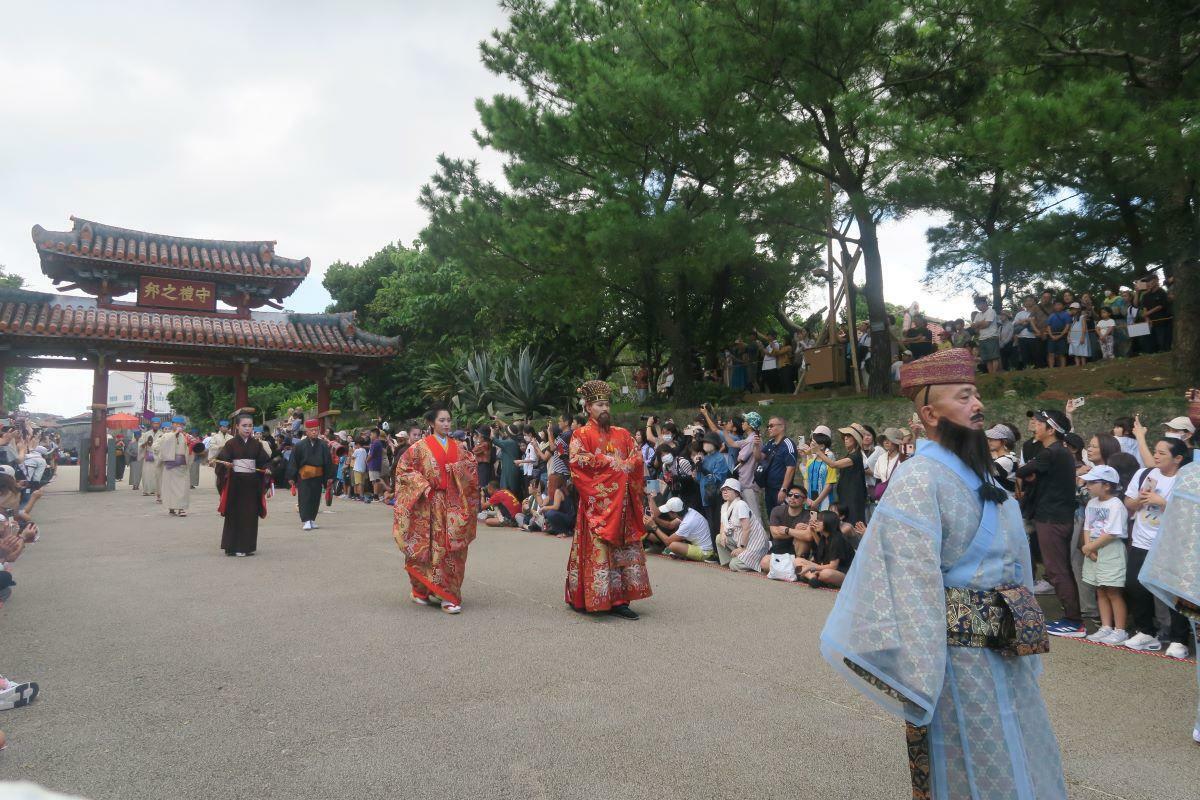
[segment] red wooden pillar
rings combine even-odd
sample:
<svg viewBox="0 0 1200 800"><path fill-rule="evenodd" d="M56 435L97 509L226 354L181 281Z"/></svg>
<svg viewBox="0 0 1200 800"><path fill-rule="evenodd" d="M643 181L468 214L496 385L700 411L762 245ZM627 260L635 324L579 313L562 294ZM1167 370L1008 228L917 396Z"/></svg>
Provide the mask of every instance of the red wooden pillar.
<svg viewBox="0 0 1200 800"><path fill-rule="evenodd" d="M104 489L107 484L107 435L106 424L108 393L108 372L105 355L99 355L95 362L93 383L92 414L90 435L91 441L88 480L88 484L90 488Z"/></svg>
<svg viewBox="0 0 1200 800"><path fill-rule="evenodd" d="M331 418L322 415L330 410L330 396L331 390L330 383L327 373L318 378L317 385L317 414L319 419L323 420L321 424L323 429L331 424Z"/></svg>
<svg viewBox="0 0 1200 800"><path fill-rule="evenodd" d="M235 388L235 409L241 409L249 406L247 379L246 372L249 371L244 369L234 376Z"/></svg>

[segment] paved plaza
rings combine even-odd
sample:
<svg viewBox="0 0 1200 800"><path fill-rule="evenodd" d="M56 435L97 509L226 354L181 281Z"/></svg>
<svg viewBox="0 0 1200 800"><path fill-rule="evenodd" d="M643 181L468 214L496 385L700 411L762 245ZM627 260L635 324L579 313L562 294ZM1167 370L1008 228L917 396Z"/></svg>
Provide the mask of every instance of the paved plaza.
<svg viewBox="0 0 1200 800"><path fill-rule="evenodd" d="M506 530L484 529L470 551L461 617L410 604L387 507L337 501L318 532L302 533L288 493L277 494L261 530L259 556L229 559L218 549L220 521L211 484L194 494L191 515L179 520L126 486L113 493L79 495L74 474L63 474L37 510L44 540L29 548L14 568L18 589L0 613L0 672L41 682L42 694L31 707L0 713L11 747L0 755L0 779L24 779L94 799L404 798L437 800L515 798L655 799L694 798L901 798L909 795L902 726L852 691L820 658L816 641L834 594L652 557L653 599L637 604L641 622L573 614L561 600L569 541ZM1190 741L1197 689L1193 665L1076 642L1053 641L1042 681L1073 798L1194 800L1200 781L1200 747Z"/></svg>

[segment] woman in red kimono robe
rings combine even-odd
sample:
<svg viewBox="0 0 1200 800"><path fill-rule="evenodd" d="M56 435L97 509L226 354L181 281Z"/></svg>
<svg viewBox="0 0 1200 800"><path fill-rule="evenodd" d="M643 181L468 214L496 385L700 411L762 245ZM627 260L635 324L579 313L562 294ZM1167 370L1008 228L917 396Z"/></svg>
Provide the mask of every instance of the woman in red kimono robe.
<svg viewBox="0 0 1200 800"><path fill-rule="evenodd" d="M450 437L451 415L445 408L434 408L425 416L435 433L412 444L398 461L395 470L394 539L405 554L406 568L412 585L411 600L420 605L429 605L431 601L440 601L441 609L455 615L461 611L461 585L464 577L468 546L475 539L479 502L477 463L471 450Z"/></svg>
<svg viewBox="0 0 1200 800"><path fill-rule="evenodd" d="M572 433L569 449L570 471L579 499L576 526L570 554L566 584L566 602L579 611L607 611L627 619L637 619L638 615L629 608L630 601L651 597L642 540L645 534L643 521L644 463L640 450L627 430L609 425L611 389L604 381L587 381L581 389L589 419L588 424Z"/></svg>

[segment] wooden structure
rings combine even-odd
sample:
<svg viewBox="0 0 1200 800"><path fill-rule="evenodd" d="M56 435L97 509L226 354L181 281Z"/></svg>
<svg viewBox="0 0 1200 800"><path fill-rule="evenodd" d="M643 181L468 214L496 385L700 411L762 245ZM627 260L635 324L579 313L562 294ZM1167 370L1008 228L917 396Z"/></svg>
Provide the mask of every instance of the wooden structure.
<svg viewBox="0 0 1200 800"><path fill-rule="evenodd" d="M328 420L331 389L344 385L364 371L384 365L399 352L400 340L359 330L353 314L307 314L257 310L265 306L282 310L281 301L295 291L309 272L310 261L277 257L273 241L242 242L161 236L73 218L73 230L58 233L35 225L32 234L44 273L65 291L78 288L94 296L82 298L0 287L0 377L7 368L73 368L93 370L93 386L89 486L102 489L106 484L108 372L113 369L233 377L235 392L231 408L248 406L247 383L251 378L316 382L318 413ZM134 302L116 299L136 292Z"/></svg>

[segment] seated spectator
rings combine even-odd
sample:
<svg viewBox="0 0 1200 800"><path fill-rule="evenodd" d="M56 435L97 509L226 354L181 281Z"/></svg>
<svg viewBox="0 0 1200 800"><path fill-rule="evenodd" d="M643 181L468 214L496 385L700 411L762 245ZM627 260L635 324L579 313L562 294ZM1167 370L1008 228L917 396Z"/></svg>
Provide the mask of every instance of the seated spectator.
<svg viewBox="0 0 1200 800"><path fill-rule="evenodd" d="M750 508L742 498L742 486L736 478L726 479L722 489L721 529L718 534L716 544L720 563L735 571L758 571L769 547L767 534L758 518L751 514Z"/></svg>
<svg viewBox="0 0 1200 800"><path fill-rule="evenodd" d="M796 556L796 567L799 579L815 587L840 587L852 562L853 550L841 532L841 522L833 511L824 511L812 514L809 525L812 542L806 556Z"/></svg>
<svg viewBox="0 0 1200 800"><path fill-rule="evenodd" d="M785 497L785 503L777 506L771 512L769 522L770 544L770 552L761 559L761 571L769 572L771 555L784 554L796 555L798 547L801 552L807 552L812 540L809 525L810 513L804 506L805 495L802 488L793 486L788 491Z"/></svg>
<svg viewBox="0 0 1200 800"><path fill-rule="evenodd" d="M514 527L516 523L516 517L520 508L519 502L514 494L506 489L501 489L498 481L494 480L488 484L488 500L481 515L486 526L491 527Z"/></svg>
<svg viewBox="0 0 1200 800"><path fill-rule="evenodd" d="M576 521L576 493L574 485L569 480L558 485L549 503L543 507L543 514L546 532L564 538L573 535Z"/></svg>
<svg viewBox="0 0 1200 800"><path fill-rule="evenodd" d="M680 498L675 497L670 499L646 520L650 536L664 547L664 553L695 561L708 561L714 556L712 537L708 522L700 512L692 508L687 508Z"/></svg>
<svg viewBox="0 0 1200 800"><path fill-rule="evenodd" d="M546 497L543 493L541 481L537 477L533 477L529 482L528 495L522 502L520 511L515 516L515 521L520 529L528 531L541 532L544 528L543 508L547 503Z"/></svg>

